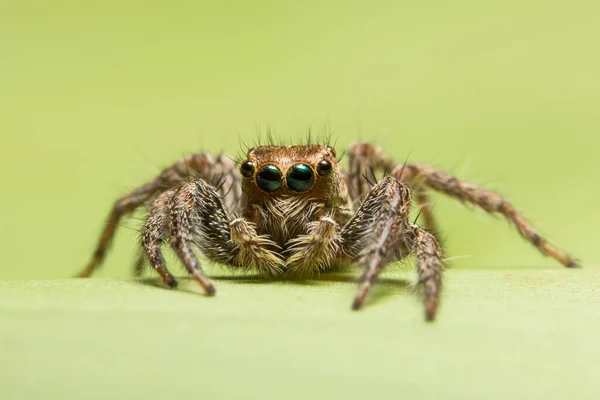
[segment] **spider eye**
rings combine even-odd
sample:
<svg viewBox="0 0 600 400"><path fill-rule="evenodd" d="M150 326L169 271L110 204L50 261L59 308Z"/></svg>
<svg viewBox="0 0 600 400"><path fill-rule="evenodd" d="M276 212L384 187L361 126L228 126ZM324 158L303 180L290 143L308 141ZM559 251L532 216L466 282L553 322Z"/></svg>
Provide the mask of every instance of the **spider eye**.
<svg viewBox="0 0 600 400"><path fill-rule="evenodd" d="M320 176L327 176L331 173L332 169L332 166L330 162L326 160L323 160L318 163L317 168L317 172L318 172Z"/></svg>
<svg viewBox="0 0 600 400"><path fill-rule="evenodd" d="M240 165L240 172L242 176L248 178L252 177L255 171L255 167L253 163L249 161L246 161Z"/></svg>
<svg viewBox="0 0 600 400"><path fill-rule="evenodd" d="M333 147L329 146L327 146L327 149L330 154L334 157L336 157L336 151Z"/></svg>
<svg viewBox="0 0 600 400"><path fill-rule="evenodd" d="M278 190L281 186L282 174L278 167L274 165L266 165L260 169L256 177L256 181L260 189L266 192L273 192Z"/></svg>
<svg viewBox="0 0 600 400"><path fill-rule="evenodd" d="M304 164L297 164L292 166L289 170L287 174L287 184L289 188L297 192L301 192L309 190L312 186L314 182L314 175L312 169L308 165Z"/></svg>

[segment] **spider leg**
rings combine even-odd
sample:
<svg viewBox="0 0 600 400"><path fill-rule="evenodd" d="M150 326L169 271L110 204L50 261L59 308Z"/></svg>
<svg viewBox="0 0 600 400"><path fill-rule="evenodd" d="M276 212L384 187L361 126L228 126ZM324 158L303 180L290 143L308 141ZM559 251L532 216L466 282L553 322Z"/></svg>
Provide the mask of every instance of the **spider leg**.
<svg viewBox="0 0 600 400"><path fill-rule="evenodd" d="M389 263L403 258L413 251L417 253L417 269L421 283L425 286L427 295L425 299L426 315L428 319L432 319L435 314L439 293L440 274L431 274L430 271L439 265L439 247L433 236L409 222L410 200L410 192L407 186L392 176L386 176L372 188L352 219L344 227L341 232L342 242L341 250L352 259L358 258L360 264L364 265L364 272L361 278L359 288L352 304L352 309L361 309L369 290L385 266ZM415 231L425 238L419 242L416 238ZM432 281L428 275L437 276L437 280ZM429 251L431 246L438 250L437 253Z"/></svg>
<svg viewBox="0 0 600 400"><path fill-rule="evenodd" d="M393 164L384 151L380 147L364 142L357 142L351 144L348 151L349 164L349 168L347 176L349 190L352 198L360 201L366 197L370 190L371 186L367 178L371 177L373 173L381 170L385 173L389 172L390 168Z"/></svg>
<svg viewBox="0 0 600 400"><path fill-rule="evenodd" d="M433 206L429 194L421 187L417 187L414 189L415 197L416 201L426 229L434 235L437 242L441 244L442 243L439 236L439 232L437 223L433 214Z"/></svg>
<svg viewBox="0 0 600 400"><path fill-rule="evenodd" d="M159 274L169 288L173 288L177 286L176 280L166 267L165 261L161 252L160 248L165 238L168 234L168 202L175 192L171 190L163 193L157 197L152 206L145 224L143 233L141 238L142 246L151 265Z"/></svg>
<svg viewBox="0 0 600 400"><path fill-rule="evenodd" d="M390 173L397 164L391 160L382 148L366 142L356 142L351 144L348 152L349 162L349 172L347 176L349 190L353 198L358 199L363 199L369 192L371 185L368 178L379 172L385 175ZM425 224L426 229L433 233L439 241L437 224L433 215L431 202L428 195L422 187L410 187L414 190L416 203L418 204Z"/></svg>
<svg viewBox="0 0 600 400"><path fill-rule="evenodd" d="M376 218L371 222L373 226L369 242L361 253L360 264L364 265L365 269L361 279L361 283L352 305L352 309L359 309L362 305L369 290L386 264L396 259L397 244L405 233L410 204L410 196L408 188L392 177L386 177L372 189L370 196L378 199L379 207L375 212Z"/></svg>
<svg viewBox="0 0 600 400"><path fill-rule="evenodd" d="M203 198L211 195L218 196L214 190L202 181L200 180L185 184L175 192L169 203L169 216L170 244L187 270L193 277L203 288L208 295L215 295L215 288L205 275L199 262L192 248L195 236L202 236L202 233L196 231L197 227L211 222L205 220L203 213L206 203ZM205 190L214 192L212 193L204 193Z"/></svg>
<svg viewBox="0 0 600 400"><path fill-rule="evenodd" d="M489 213L498 213L504 216L511 224L515 226L521 235L540 250L543 254L552 257L565 266L571 268L580 266L576 260L552 245L537 232L529 221L508 201L498 194L460 180L450 174L426 165L416 165L410 164L403 167L397 166L391 173L399 179L414 182L418 182L431 188L446 194L463 202L469 203L482 209Z"/></svg>
<svg viewBox="0 0 600 400"><path fill-rule="evenodd" d="M231 186L224 186L220 189L224 194L226 190L231 189L230 194L226 197L227 205L232 208L236 205L241 195L238 183L239 177L235 172L235 163L227 157L222 156L214 157L207 153L198 153L189 156L164 170L156 177L149 182L135 189L116 201L106 221L105 227L98 241L95 252L86 267L79 273L79 277L89 277L102 262L113 238L117 227L122 217L150 201L158 194L176 187L183 181L190 179L190 174L194 174L203 179L210 181L220 177L226 177L231 180Z"/></svg>
<svg viewBox="0 0 600 400"><path fill-rule="evenodd" d="M217 189L202 180L198 179L184 184L178 189L165 192L157 197L149 214L142 237L142 245L153 268L158 272L169 287L174 287L177 283L166 268L164 260L160 251L160 246L167 236L171 246L186 269L203 288L208 295L213 295L215 291L214 287L205 275L193 249L196 245L207 257L218 262L226 263L235 251L233 244L230 239L230 216L222 201Z"/></svg>
<svg viewBox="0 0 600 400"><path fill-rule="evenodd" d="M171 246L186 269L203 288L208 295L215 294L215 288L205 275L199 261L194 252L194 247L198 247L203 254L213 261L235 267L247 269L254 267L265 273L275 275L281 271L283 262L270 247L276 246L268 237L257 235L253 225L242 218L232 219L215 187L200 179L186 183L178 189L165 192L157 197L150 211L142 237L142 245L153 268L158 272L169 287L175 287L177 283L166 268L160 249L161 245L167 237Z"/></svg>
<svg viewBox="0 0 600 400"><path fill-rule="evenodd" d="M489 213L498 213L503 215L511 224L515 226L522 236L540 250L544 255L548 255L567 267L579 267L578 262L566 253L552 245L537 232L531 224L512 204L496 193L459 180L450 174L426 165L418 165L405 162L400 164L390 159L383 149L370 143L360 142L351 145L348 152L350 161L350 171L348 175L348 185L353 196L360 199L368 190L368 182L361 176L366 170L370 169L392 175L401 181L407 183L415 191L417 203L421 206L426 228L435 235L438 231L425 188L430 188L483 209Z"/></svg>
<svg viewBox="0 0 600 400"><path fill-rule="evenodd" d="M419 281L423 288L423 299L425 306L426 319L432 321L435 317L439 301L439 297L441 289L441 249L434 236L428 232L416 225L411 226L413 238L413 251L416 255L417 261L417 270Z"/></svg>

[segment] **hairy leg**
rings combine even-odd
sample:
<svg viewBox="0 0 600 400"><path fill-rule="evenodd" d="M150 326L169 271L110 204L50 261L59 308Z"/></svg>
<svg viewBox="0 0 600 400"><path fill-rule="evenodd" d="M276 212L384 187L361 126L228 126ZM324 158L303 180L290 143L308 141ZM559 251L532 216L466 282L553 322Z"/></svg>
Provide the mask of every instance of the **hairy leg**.
<svg viewBox="0 0 600 400"><path fill-rule="evenodd" d="M425 315L427 320L433 320L436 313L441 287L441 254L440 247L433 234L409 222L409 215L411 198L409 188L394 177L387 176L374 186L351 221L341 231L342 243L342 251L351 257L360 256L359 261L365 268L358 291L352 304L354 310L361 308L370 289L383 269L388 263L402 259L410 253L416 254L419 282L424 290ZM357 253L358 248L363 249Z"/></svg>
<svg viewBox="0 0 600 400"><path fill-rule="evenodd" d="M417 261L417 270L419 281L423 288L423 299L425 306L425 314L427 320L432 321L435 317L439 301L439 297L441 289L441 249L434 236L416 225L412 225L411 229L413 236L413 251L416 255Z"/></svg>
<svg viewBox="0 0 600 400"><path fill-rule="evenodd" d="M370 181L374 180L373 174L378 172L389 173L392 162L383 150L378 146L363 142L355 142L350 145L347 153L349 161L349 170L347 176L348 181L347 183L352 199L362 201L367 195L372 187Z"/></svg>
<svg viewBox="0 0 600 400"><path fill-rule="evenodd" d="M141 239L141 243L147 258L151 265L159 274L169 288L173 288L177 286L177 281L168 270L163 256L160 249L163 242L169 231L168 225L168 203L175 191L167 191L158 196L150 209L148 217L145 224Z"/></svg>
<svg viewBox="0 0 600 400"><path fill-rule="evenodd" d="M377 184L373 187L355 215L343 229L341 233L342 241L342 252L352 257L357 257L364 270L359 288L352 305L352 309L358 309L362 306L370 288L373 284L384 267L389 263L403 257L400 244L406 231L410 206L410 195L408 187L392 177L386 176Z"/></svg>
<svg viewBox="0 0 600 400"><path fill-rule="evenodd" d="M423 219L424 225L426 229L434 235L438 243L441 243L438 227L435 218L433 214L433 206L429 194L422 187L418 187L414 189L416 201L419 207L419 212Z"/></svg>
<svg viewBox="0 0 600 400"><path fill-rule="evenodd" d="M159 193L172 189L177 186L183 181L188 180L192 174L207 181L226 178L230 179L229 186L223 185L220 190L229 190L228 206L235 207L241 195L238 182L239 178L235 173L235 163L227 157L219 156L216 159L208 153L199 153L189 156L164 170L156 177L149 182L135 189L116 201L106 221L105 227L99 239L95 252L87 265L80 273L79 277L89 277L102 262L120 221L122 217L150 201Z"/></svg>
<svg viewBox="0 0 600 400"><path fill-rule="evenodd" d="M349 172L347 176L349 190L353 198L361 200L367 195L375 178L374 174L389 174L396 165L388 156L381 147L369 143L361 142L351 143L348 153L349 161ZM438 229L433 214L429 196L422 187L411 186L417 203L424 221L425 227L437 237Z"/></svg>
<svg viewBox="0 0 600 400"><path fill-rule="evenodd" d="M422 206L430 203L427 198L426 188L431 188L483 209L489 213L498 213L504 216L511 224L515 226L522 236L539 249L542 253L555 259L566 267L579 267L577 261L563 251L552 245L539 234L530 223L513 205L498 194L459 180L450 174L426 165L420 165L405 163L400 164L390 159L381 147L368 143L362 142L352 144L349 151L351 171L348 175L348 185L353 196L361 196L368 191L368 182L360 176L370 170L377 172L389 173L401 181L407 183L416 193L417 201L421 206L426 228L435 235L438 231L430 206Z"/></svg>
<svg viewBox="0 0 600 400"><path fill-rule="evenodd" d="M411 182L417 182L455 198L478 207L489 213L498 213L504 216L511 224L515 226L522 236L534 245L545 255L550 256L567 267L579 267L577 261L564 252L556 248L540 236L528 220L509 202L497 193L487 190L460 180L450 174L426 165L407 164L406 166L397 166L391 173L399 179Z"/></svg>
<svg viewBox="0 0 600 400"><path fill-rule="evenodd" d="M185 184L176 191L169 203L169 219L170 243L176 254L187 270L202 287L208 295L215 295L215 288L205 275L199 262L192 248L198 227L206 222L198 213L197 206L204 207L201 198L203 197L202 190L207 189L202 181L196 181Z"/></svg>
<svg viewBox="0 0 600 400"><path fill-rule="evenodd" d="M222 201L218 190L201 179L186 183L178 189L161 194L155 201L148 218L142 238L142 242L149 262L171 288L176 285L174 278L168 273L159 247L167 236L171 246L187 270L204 289L209 296L215 293L214 287L205 275L199 261L194 252L194 247L198 247L209 259L232 267L247 269L254 267L266 274L276 275L282 271L283 262L273 250L274 243L267 236L258 236L253 225L241 218L232 219Z"/></svg>

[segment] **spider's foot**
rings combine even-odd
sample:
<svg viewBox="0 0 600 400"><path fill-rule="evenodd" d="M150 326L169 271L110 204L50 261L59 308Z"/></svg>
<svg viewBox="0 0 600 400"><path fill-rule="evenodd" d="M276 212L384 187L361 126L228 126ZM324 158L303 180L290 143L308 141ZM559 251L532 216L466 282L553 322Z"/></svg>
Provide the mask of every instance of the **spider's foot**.
<svg viewBox="0 0 600 400"><path fill-rule="evenodd" d="M355 310L359 310L363 305L368 293L371 283L369 280L363 280L363 281L360 285L357 293L352 304L352 309Z"/></svg>
<svg viewBox="0 0 600 400"><path fill-rule="evenodd" d="M173 278L172 279L165 281L165 283L168 289L173 289L177 288L178 284L178 281Z"/></svg>
<svg viewBox="0 0 600 400"><path fill-rule="evenodd" d="M76 275L76 277L81 278L89 278L92 274L95 268L95 262L92 261L80 272Z"/></svg>
<svg viewBox="0 0 600 400"><path fill-rule="evenodd" d="M434 301L436 300L430 300L426 302L425 309L425 317L426 321L434 321L435 319L436 314L437 310L437 302Z"/></svg>
<svg viewBox="0 0 600 400"><path fill-rule="evenodd" d="M209 286L205 287L204 289L207 296L213 296L216 294L216 290L214 286L213 285L209 283Z"/></svg>
<svg viewBox="0 0 600 400"><path fill-rule="evenodd" d="M363 287L361 287L361 288L353 300L351 308L354 310L358 310L362 308L365 299L367 294L367 290Z"/></svg>
<svg viewBox="0 0 600 400"><path fill-rule="evenodd" d="M212 283L210 282L206 276L198 270L193 270L192 274L194 278L200 285L204 290L207 296L213 296L216 294L216 290Z"/></svg>

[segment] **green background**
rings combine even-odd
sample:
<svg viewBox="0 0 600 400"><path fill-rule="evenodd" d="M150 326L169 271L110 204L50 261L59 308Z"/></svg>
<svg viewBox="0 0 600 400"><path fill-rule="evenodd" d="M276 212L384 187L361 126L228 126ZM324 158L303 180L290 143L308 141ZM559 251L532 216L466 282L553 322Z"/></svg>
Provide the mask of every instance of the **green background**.
<svg viewBox="0 0 600 400"><path fill-rule="evenodd" d="M471 397L592 398L598 393L600 308L598 258L600 113L600 4L596 1L465 1L259 2L40 1L0 2L0 176L3 186L0 202L0 398L154 397L261 398L365 398ZM427 325L409 283L414 281L411 264L389 268L364 312L349 312L357 273L330 275L319 281L275 282L230 277L216 265L207 268L219 290L216 299L205 299L191 282L175 293L157 289L151 281L129 279L139 220L127 219L97 280L68 279L87 262L113 200L182 156L198 150L239 152L241 139L250 142L268 127L290 142L312 132L332 132L340 151L352 140L369 140L383 146L394 158L434 164L472 182L498 190L512 200L547 238L582 260L584 270L566 270L525 243L506 222L436 195L435 208L453 267L447 271L443 306L437 323ZM185 275L170 256L172 270Z"/></svg>

